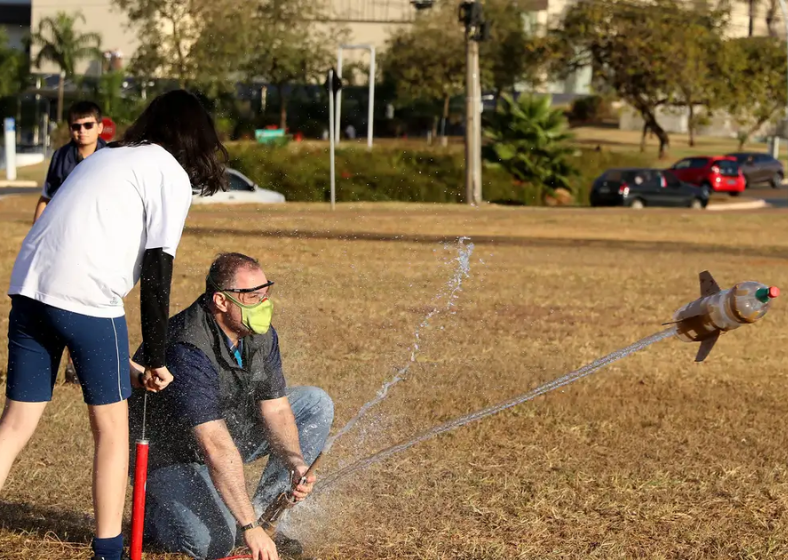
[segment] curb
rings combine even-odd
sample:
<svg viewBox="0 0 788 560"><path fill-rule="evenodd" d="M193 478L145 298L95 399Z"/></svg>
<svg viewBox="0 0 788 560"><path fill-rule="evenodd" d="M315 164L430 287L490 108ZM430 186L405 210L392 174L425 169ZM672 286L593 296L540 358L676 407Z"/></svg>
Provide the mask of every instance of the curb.
<svg viewBox="0 0 788 560"><path fill-rule="evenodd" d="M38 188L39 184L35 181L29 180L15 180L11 181L7 180L0 180L0 188L32 188L30 189Z"/></svg>
<svg viewBox="0 0 788 560"><path fill-rule="evenodd" d="M763 200L751 200L753 201L731 203L713 204L709 204L706 208L707 211L716 211L739 210L746 210L766 208L772 207Z"/></svg>

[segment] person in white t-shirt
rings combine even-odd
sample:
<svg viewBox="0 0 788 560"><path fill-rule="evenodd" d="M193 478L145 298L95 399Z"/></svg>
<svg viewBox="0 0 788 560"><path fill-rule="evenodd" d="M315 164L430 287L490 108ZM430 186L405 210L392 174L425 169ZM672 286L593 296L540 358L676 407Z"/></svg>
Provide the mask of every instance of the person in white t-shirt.
<svg viewBox="0 0 788 560"><path fill-rule="evenodd" d="M81 384L96 445L93 480L96 528L93 544L94 560L120 560L123 549L121 529L127 480L128 456L128 398L131 393L130 371L141 370L140 379L149 391L159 391L173 379L165 365L172 265L191 202L193 185L207 195L226 189L225 166L228 156L216 133L213 121L195 96L181 89L156 97L120 140L93 154L74 169L25 238L13 268L10 285L9 348L5 407L0 422L0 490L16 457L33 434L53 390L54 383L64 347L69 349ZM123 299L140 279L142 335L146 352L140 365L130 361Z"/></svg>

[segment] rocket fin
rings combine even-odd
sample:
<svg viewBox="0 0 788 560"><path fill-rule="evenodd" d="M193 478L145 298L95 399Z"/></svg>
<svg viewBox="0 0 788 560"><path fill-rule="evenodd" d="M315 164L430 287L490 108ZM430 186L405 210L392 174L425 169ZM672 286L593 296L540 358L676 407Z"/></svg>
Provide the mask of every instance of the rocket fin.
<svg viewBox="0 0 788 560"><path fill-rule="evenodd" d="M713 295L721 291L720 287L713 278L709 271L702 271L699 276L701 297Z"/></svg>
<svg viewBox="0 0 788 560"><path fill-rule="evenodd" d="M696 356L695 362L700 362L704 361L711 351L716 343L719 337L719 331L711 337L701 342L700 347Z"/></svg>

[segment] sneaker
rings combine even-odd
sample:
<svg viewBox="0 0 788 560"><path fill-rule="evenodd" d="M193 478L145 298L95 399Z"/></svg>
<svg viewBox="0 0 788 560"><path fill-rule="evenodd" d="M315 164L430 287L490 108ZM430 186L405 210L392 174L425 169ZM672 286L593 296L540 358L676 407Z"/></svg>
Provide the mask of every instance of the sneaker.
<svg viewBox="0 0 788 560"><path fill-rule="evenodd" d="M77 375L73 362L69 361L66 367L65 374L65 383L70 384L79 384L78 376Z"/></svg>
<svg viewBox="0 0 788 560"><path fill-rule="evenodd" d="M277 552L281 555L292 556L302 556L304 551L301 543L297 540L289 537L278 531L274 536L273 540L277 548Z"/></svg>

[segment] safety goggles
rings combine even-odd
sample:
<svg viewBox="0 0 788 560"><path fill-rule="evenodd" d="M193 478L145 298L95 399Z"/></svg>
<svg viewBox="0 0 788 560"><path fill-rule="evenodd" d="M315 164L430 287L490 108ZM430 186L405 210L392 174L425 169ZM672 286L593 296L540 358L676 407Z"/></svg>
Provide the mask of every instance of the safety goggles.
<svg viewBox="0 0 788 560"><path fill-rule="evenodd" d="M243 289L237 288L233 288L219 289L218 291L229 295L229 293L238 294L237 298L240 303L251 306L257 305L269 299L271 295L272 287L274 283L273 281L269 281L257 287Z"/></svg>

